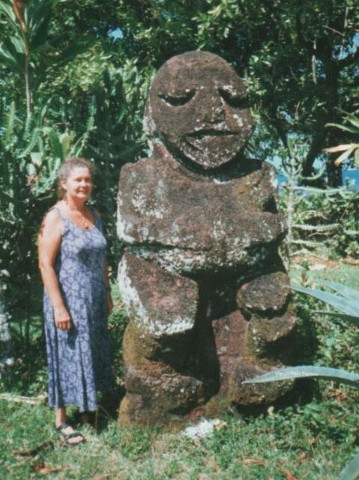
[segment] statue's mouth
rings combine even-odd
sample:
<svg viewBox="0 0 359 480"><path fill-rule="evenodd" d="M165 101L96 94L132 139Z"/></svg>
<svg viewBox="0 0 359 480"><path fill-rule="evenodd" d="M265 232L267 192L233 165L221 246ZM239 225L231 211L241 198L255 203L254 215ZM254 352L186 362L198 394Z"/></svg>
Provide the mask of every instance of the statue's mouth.
<svg viewBox="0 0 359 480"><path fill-rule="evenodd" d="M198 131L185 135L185 142L192 148L196 150L201 150L204 148L213 148L216 144L218 148L218 145L223 143L224 148L228 141L232 141L233 138L238 137L239 132L224 130L207 129Z"/></svg>
<svg viewBox="0 0 359 480"><path fill-rule="evenodd" d="M238 135L239 132L238 132L227 130L226 130L204 129L206 130L201 130L192 132L186 135L189 139L193 138L194 139L201 139L215 137L224 137L229 136Z"/></svg>

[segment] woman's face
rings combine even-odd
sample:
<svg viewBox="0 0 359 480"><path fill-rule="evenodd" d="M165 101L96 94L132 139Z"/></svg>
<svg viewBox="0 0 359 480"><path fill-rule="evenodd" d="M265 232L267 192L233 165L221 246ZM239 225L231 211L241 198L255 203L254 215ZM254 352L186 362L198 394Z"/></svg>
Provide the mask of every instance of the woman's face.
<svg viewBox="0 0 359 480"><path fill-rule="evenodd" d="M66 180L62 182L62 187L65 191L66 198L71 198L75 200L87 201L90 198L93 186L91 173L88 168L84 167L74 167L70 172Z"/></svg>

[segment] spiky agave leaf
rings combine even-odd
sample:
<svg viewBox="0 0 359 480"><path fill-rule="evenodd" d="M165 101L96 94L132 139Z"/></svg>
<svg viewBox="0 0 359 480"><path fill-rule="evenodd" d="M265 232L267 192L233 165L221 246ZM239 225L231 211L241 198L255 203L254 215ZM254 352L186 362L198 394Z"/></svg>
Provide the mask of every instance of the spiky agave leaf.
<svg viewBox="0 0 359 480"><path fill-rule="evenodd" d="M350 298L358 302L359 305L359 292L357 289L351 288L341 284L335 282L329 281L325 281L324 284L341 295L347 298Z"/></svg>
<svg viewBox="0 0 359 480"><path fill-rule="evenodd" d="M359 388L359 375L345 370L327 367L311 366L296 366L294 367L288 367L272 371L252 379L245 380L243 383L265 383L275 381L292 380L302 378L317 378L337 381Z"/></svg>
<svg viewBox="0 0 359 480"><path fill-rule="evenodd" d="M341 472L339 478L339 480L354 480L358 478L359 474L359 453L352 458L352 459L344 468Z"/></svg>
<svg viewBox="0 0 359 480"><path fill-rule="evenodd" d="M291 287L296 291L307 294L316 298L328 304L346 315L353 317L359 317L359 302L351 296L349 297L345 295L346 290L342 287L341 295L331 293L320 290L303 287Z"/></svg>

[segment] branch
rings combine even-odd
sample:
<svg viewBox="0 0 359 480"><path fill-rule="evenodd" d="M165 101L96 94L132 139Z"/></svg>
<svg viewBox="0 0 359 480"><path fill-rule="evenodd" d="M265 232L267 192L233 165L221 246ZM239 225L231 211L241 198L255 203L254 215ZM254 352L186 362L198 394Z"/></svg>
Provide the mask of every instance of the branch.
<svg viewBox="0 0 359 480"><path fill-rule="evenodd" d="M359 48L357 48L355 52L346 56L345 58L340 59L336 62L340 69L345 68L351 65L357 61L355 60L359 60Z"/></svg>
<svg viewBox="0 0 359 480"><path fill-rule="evenodd" d="M40 395L36 397L29 397L17 395L13 395L8 393L1 393L0 396L0 400L6 400L12 402L19 403L23 403L33 405L40 404L45 402L47 398L47 395Z"/></svg>
<svg viewBox="0 0 359 480"><path fill-rule="evenodd" d="M327 25L324 25L324 28L329 30L343 37L344 37L344 33L341 32Z"/></svg>

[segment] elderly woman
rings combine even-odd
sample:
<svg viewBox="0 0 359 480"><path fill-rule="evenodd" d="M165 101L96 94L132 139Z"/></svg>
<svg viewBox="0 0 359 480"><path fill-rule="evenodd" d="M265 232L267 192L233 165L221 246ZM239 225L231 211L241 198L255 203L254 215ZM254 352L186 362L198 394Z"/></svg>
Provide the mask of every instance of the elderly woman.
<svg viewBox="0 0 359 480"><path fill-rule="evenodd" d="M44 300L45 329L49 379L49 406L55 408L55 426L61 440L69 446L85 442L85 437L66 422L66 406L71 405L77 406L83 417L98 409L97 390L110 390L112 383L107 325L107 315L113 310L105 258L106 242L103 232L102 223L96 211L86 204L91 195L93 184L93 171L92 164L84 158L67 158L60 168L58 176L58 188L59 200L49 211L45 217L39 233L39 265L45 289Z"/></svg>

